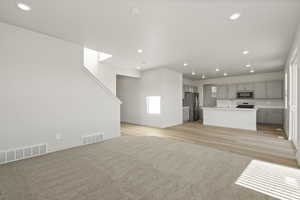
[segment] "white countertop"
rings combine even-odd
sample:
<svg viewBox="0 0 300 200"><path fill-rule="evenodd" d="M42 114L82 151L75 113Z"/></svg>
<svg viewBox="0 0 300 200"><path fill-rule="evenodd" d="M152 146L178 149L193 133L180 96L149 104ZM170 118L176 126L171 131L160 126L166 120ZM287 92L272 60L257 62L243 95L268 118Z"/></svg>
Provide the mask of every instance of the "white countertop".
<svg viewBox="0 0 300 200"><path fill-rule="evenodd" d="M217 100L217 107L234 107L237 105L243 104L246 103L250 105L255 105L256 109L285 109L285 105L283 100L275 100L269 99L271 100Z"/></svg>
<svg viewBox="0 0 300 200"><path fill-rule="evenodd" d="M260 109L285 109L285 107L284 106L264 105L256 105L258 106L254 106L256 107L252 109L243 108L229 107L202 107L202 109L216 109L220 110L237 111L256 111Z"/></svg>
<svg viewBox="0 0 300 200"><path fill-rule="evenodd" d="M209 110L215 110L230 111L251 111L256 112L257 110L257 108L250 109L246 108L239 108L231 107L233 108L229 107L202 107L202 109Z"/></svg>
<svg viewBox="0 0 300 200"><path fill-rule="evenodd" d="M257 109L285 109L285 107L284 106L280 106L268 105L259 105L255 106Z"/></svg>

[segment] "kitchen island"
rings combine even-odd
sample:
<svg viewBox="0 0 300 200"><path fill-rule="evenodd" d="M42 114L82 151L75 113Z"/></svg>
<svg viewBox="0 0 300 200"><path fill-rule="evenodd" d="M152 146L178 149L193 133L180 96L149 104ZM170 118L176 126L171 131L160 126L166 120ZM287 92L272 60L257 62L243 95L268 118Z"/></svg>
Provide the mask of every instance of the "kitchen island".
<svg viewBox="0 0 300 200"><path fill-rule="evenodd" d="M239 108L234 108L208 107L203 107L203 125L214 126L232 128L251 130L256 131L257 129L257 118L256 120L257 113L257 109L255 108L251 109Z"/></svg>

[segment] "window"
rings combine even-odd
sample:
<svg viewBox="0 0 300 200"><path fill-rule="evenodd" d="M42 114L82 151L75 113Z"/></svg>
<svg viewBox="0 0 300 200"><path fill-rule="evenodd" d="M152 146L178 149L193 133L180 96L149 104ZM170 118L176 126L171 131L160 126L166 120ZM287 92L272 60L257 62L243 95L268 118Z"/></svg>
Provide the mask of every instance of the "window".
<svg viewBox="0 0 300 200"><path fill-rule="evenodd" d="M161 97L159 96L149 96L146 98L147 104L147 113L150 114L160 114L161 110L160 106L161 104Z"/></svg>

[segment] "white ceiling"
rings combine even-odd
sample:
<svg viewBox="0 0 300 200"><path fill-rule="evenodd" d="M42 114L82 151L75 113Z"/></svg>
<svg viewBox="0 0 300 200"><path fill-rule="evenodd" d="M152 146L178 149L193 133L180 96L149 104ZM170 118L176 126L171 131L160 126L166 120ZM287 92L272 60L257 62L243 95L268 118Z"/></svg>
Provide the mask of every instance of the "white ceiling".
<svg viewBox="0 0 300 200"><path fill-rule="evenodd" d="M33 7L30 12L25 12L18 9L14 0L0 0L0 21L13 24L60 38L100 51L112 54L113 58L105 62L113 66L128 68L135 68L141 65L143 70L158 67L168 67L184 73L186 77L200 78L203 73L209 78L222 76L225 71L230 75L247 74L251 70L243 66L250 62L256 72L266 72L282 70L292 43L296 28L300 21L300 0L294 0L105 0L19 0ZM236 12L242 13L240 19L236 21L229 21L229 16ZM245 56L241 53L245 49L249 50L250 54ZM137 53L137 49L144 49L142 54ZM183 67L183 62L188 62L189 66ZM195 76L190 75L193 70L198 74ZM214 72L216 68L222 69L219 73Z"/></svg>

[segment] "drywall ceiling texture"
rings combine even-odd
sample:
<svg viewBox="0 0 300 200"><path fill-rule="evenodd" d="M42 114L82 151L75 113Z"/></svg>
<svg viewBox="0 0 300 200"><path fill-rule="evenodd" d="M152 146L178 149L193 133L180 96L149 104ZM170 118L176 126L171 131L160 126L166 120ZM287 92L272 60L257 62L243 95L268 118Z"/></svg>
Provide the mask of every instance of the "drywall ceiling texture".
<svg viewBox="0 0 300 200"><path fill-rule="evenodd" d="M0 41L0 88L1 92L0 117L1 124L0 129L1 134L0 147L0 151L20 147L29 146L34 144L47 143L50 151L55 151L75 146L82 144L81 136L96 133L104 133L104 139L120 136L120 105L116 97L108 95L83 69L83 50L81 46L6 24L0 23L1 36ZM60 139L56 139L56 135L60 135Z"/></svg>
<svg viewBox="0 0 300 200"><path fill-rule="evenodd" d="M245 74L249 73L249 69L244 67L247 63L251 63L256 72L269 72L283 70L296 30L296 27L300 20L300 0L200 0L155 0L151 1L145 0L60 0L43 1L37 0L25 0L33 9L29 12L24 12L18 9L15 1L7 0L0 0L0 21L16 25L74 42L83 46L113 55L113 57L106 62L111 66L134 69L139 65L144 69L160 67L168 67L183 73L187 77L199 80L203 72L209 78L222 76L224 71L230 75ZM242 16L236 21L230 21L229 16L238 11ZM249 50L250 54L246 56L242 55L242 50ZM138 48L144 50L142 54L137 53ZM196 77L191 75L193 69L197 73ZM222 70L218 73L214 72L217 67ZM183 62L187 62L189 66L184 67Z"/></svg>
<svg viewBox="0 0 300 200"><path fill-rule="evenodd" d="M182 74L166 69L157 69L148 71L142 73L141 78L131 78L122 76L118 76L117 81L117 96L122 101L121 110L121 121L124 122L163 128L175 125L182 124ZM146 96L161 96L161 114L147 114L147 109Z"/></svg>

